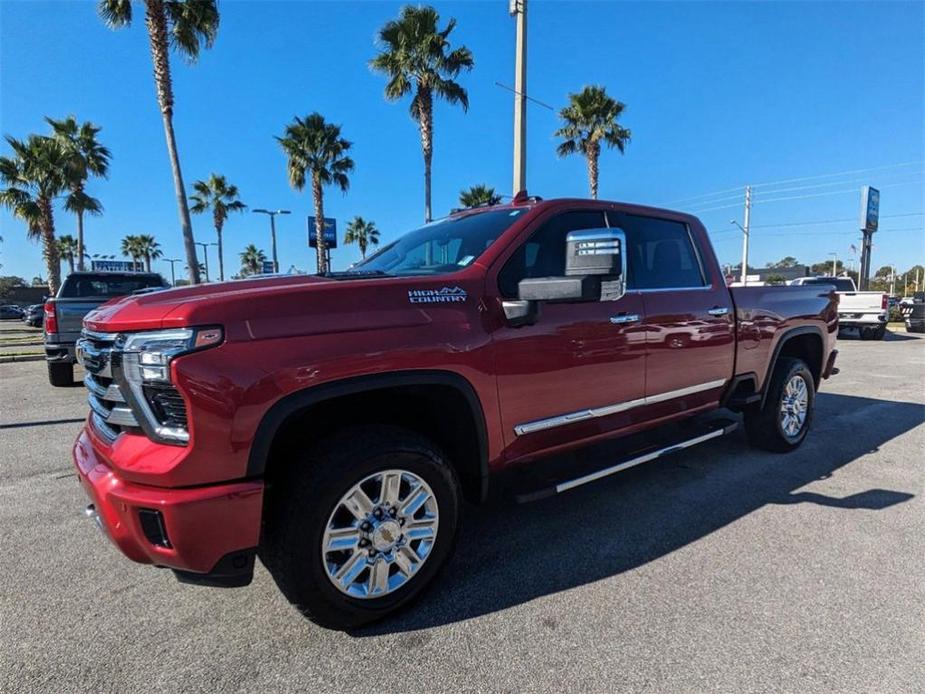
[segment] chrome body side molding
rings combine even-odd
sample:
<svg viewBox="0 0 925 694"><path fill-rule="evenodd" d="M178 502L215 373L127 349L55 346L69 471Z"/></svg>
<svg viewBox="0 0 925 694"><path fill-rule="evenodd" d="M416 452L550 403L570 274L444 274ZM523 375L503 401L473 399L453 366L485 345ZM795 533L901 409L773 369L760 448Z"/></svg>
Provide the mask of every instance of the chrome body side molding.
<svg viewBox="0 0 925 694"><path fill-rule="evenodd" d="M727 383L726 379L719 379L713 381L624 402L588 409L524 423L514 426L514 432L519 436L585 420L612 415L645 405L653 404L721 387Z"/></svg>

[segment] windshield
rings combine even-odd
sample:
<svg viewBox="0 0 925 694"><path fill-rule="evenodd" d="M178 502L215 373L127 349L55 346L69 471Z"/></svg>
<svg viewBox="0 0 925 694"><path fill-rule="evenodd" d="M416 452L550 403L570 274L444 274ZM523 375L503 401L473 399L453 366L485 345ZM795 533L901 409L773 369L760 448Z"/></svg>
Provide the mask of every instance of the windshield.
<svg viewBox="0 0 925 694"><path fill-rule="evenodd" d="M440 220L405 234L397 240L385 246L373 255L351 267L345 272L360 274L367 273L393 276L436 275L446 274L460 270L471 264L512 224L525 213L526 209L506 209L488 211Z"/></svg>
<svg viewBox="0 0 925 694"><path fill-rule="evenodd" d="M165 286L164 280L158 274L138 274L112 275L102 274L96 275L88 274L70 275L65 281L60 291L59 298L68 298L107 299L127 295L140 290L151 288L161 288Z"/></svg>
<svg viewBox="0 0 925 694"><path fill-rule="evenodd" d="M818 285L835 285L836 291L843 292L852 292L856 290L851 279L843 278L821 277L808 279L802 281L803 284Z"/></svg>

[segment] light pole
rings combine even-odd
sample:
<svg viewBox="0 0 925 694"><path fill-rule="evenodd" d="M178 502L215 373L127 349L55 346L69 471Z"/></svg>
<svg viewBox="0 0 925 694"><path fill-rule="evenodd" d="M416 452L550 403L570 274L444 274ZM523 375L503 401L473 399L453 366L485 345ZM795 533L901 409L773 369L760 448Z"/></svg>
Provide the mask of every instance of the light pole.
<svg viewBox="0 0 925 694"><path fill-rule="evenodd" d="M196 246L200 246L203 248L204 258L204 262L205 280L207 283L210 281L209 276L208 257L207 250L208 246L217 246L217 243L194 242Z"/></svg>
<svg viewBox="0 0 925 694"><path fill-rule="evenodd" d="M274 268L274 273L279 273L279 266L277 254L275 223L275 217L277 214L286 215L292 213L288 210L269 210L261 208L255 209L251 212L265 214L269 216L271 224L271 242L272 256Z"/></svg>
<svg viewBox="0 0 925 694"><path fill-rule="evenodd" d="M510 0L509 13L516 18L515 74L514 95L515 102L514 113L513 185L513 196L526 189L526 100L527 38L526 34L527 18L527 0Z"/></svg>
<svg viewBox="0 0 925 694"><path fill-rule="evenodd" d="M832 252L827 254L833 258L832 263L832 277L837 277L837 252Z"/></svg>
<svg viewBox="0 0 925 694"><path fill-rule="evenodd" d="M176 259L164 258L163 261L165 262L169 262L171 266L171 285L175 287L175 263L182 262L182 259Z"/></svg>

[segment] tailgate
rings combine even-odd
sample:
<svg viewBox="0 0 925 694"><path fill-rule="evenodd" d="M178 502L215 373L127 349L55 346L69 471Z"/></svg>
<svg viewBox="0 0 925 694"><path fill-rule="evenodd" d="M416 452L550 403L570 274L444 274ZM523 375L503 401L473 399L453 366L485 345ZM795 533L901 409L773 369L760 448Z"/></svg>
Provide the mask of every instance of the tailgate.
<svg viewBox="0 0 925 694"><path fill-rule="evenodd" d="M881 292L839 292L839 313L879 313L883 311L883 298L884 294Z"/></svg>
<svg viewBox="0 0 925 694"><path fill-rule="evenodd" d="M76 341L80 334L84 316L93 309L105 302L99 300L93 301L82 299L57 299L54 305L57 318L59 339L63 342Z"/></svg>

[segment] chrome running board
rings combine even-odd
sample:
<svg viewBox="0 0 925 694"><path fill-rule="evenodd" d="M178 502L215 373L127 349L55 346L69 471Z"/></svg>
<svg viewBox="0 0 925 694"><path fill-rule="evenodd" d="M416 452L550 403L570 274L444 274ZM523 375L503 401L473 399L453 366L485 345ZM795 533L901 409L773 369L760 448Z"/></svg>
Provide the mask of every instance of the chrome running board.
<svg viewBox="0 0 925 694"><path fill-rule="evenodd" d="M701 433L694 437L672 443L660 448L634 453L628 458L610 466L602 468L575 478L552 484L547 483L538 489L534 486L534 491L523 492L514 495L517 503L526 503L567 491L586 484L623 471L641 464L655 460L694 446L707 441L727 435L738 428L738 421L723 420L714 423L712 427L705 431L701 428Z"/></svg>

